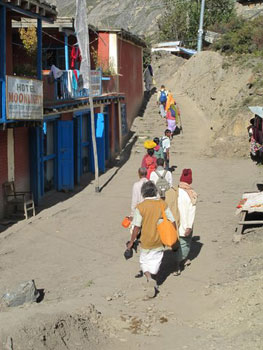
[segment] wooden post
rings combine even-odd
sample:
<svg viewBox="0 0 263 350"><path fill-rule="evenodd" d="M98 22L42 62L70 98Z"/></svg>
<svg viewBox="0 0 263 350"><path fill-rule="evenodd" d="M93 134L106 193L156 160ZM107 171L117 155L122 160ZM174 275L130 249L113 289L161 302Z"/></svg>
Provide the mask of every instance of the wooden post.
<svg viewBox="0 0 263 350"><path fill-rule="evenodd" d="M243 222L245 221L245 216L246 218L247 211L242 211L240 214L240 220L236 229L236 235L241 235L243 231L243 224L244 226Z"/></svg>
<svg viewBox="0 0 263 350"><path fill-rule="evenodd" d="M37 20L37 78L40 80L42 80L42 21L39 17Z"/></svg>
<svg viewBox="0 0 263 350"><path fill-rule="evenodd" d="M65 60L65 69L68 70L69 70L69 64L68 49L68 37L67 33L64 33L64 44Z"/></svg>
<svg viewBox="0 0 263 350"><path fill-rule="evenodd" d="M119 100L118 102L118 117L119 131L118 129L119 133L119 150L121 153L122 147L122 123L121 108L121 104Z"/></svg>
<svg viewBox="0 0 263 350"><path fill-rule="evenodd" d="M89 30L87 18L86 0L76 0L76 7L75 28L80 49L82 57L82 60L80 70L84 74L83 78L84 82L84 87L89 89L89 97L91 120L91 128L93 151L94 160L95 176L95 192L99 192L99 180L98 159L96 139L95 120L94 113L93 92L91 74L90 51L89 34Z"/></svg>
<svg viewBox="0 0 263 350"><path fill-rule="evenodd" d="M89 98L90 105L91 119L91 129L92 135L93 153L94 159L95 177L95 192L99 193L99 179L98 160L97 148L96 139L95 118L94 113L94 109L93 98L91 90L91 88L90 87L90 92L91 94Z"/></svg>
<svg viewBox="0 0 263 350"><path fill-rule="evenodd" d="M0 6L0 47L1 57L2 55L0 62L0 89L1 103L0 118L2 122L6 122L6 7L4 6Z"/></svg>

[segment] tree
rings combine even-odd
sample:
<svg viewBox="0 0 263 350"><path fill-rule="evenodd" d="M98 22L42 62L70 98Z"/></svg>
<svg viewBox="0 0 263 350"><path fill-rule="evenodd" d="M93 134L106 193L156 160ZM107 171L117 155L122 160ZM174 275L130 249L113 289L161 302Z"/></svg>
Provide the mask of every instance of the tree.
<svg viewBox="0 0 263 350"><path fill-rule="evenodd" d="M160 32L159 39L162 40L179 40L184 42L188 47L195 47L199 24L200 9L201 5L201 0L162 0L165 7L165 11L158 23ZM205 14L204 19L204 29L216 23L227 23L234 15L234 0L206 0Z"/></svg>

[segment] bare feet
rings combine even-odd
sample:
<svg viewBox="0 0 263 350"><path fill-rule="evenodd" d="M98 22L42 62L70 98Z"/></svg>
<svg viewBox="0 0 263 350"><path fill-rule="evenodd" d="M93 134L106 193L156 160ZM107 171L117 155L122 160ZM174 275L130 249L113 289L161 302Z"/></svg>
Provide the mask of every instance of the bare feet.
<svg viewBox="0 0 263 350"><path fill-rule="evenodd" d="M152 278L150 279L146 282L146 296L149 298L154 298L156 294L156 283Z"/></svg>
<svg viewBox="0 0 263 350"><path fill-rule="evenodd" d="M191 260L189 259L187 259L184 264L184 266L190 266L191 264Z"/></svg>

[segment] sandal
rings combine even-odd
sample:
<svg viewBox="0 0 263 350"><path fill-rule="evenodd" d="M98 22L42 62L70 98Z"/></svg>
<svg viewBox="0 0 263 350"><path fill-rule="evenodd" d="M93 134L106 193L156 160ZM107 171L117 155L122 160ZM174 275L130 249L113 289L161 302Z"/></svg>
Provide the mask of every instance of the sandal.
<svg viewBox="0 0 263 350"><path fill-rule="evenodd" d="M181 275L181 271L179 270L178 270L174 272L173 275L174 276L180 276Z"/></svg>
<svg viewBox="0 0 263 350"><path fill-rule="evenodd" d="M184 266L190 266L191 264L191 260L189 259L187 259L184 264Z"/></svg>
<svg viewBox="0 0 263 350"><path fill-rule="evenodd" d="M143 276L143 272L141 270L133 277L138 278L144 277Z"/></svg>

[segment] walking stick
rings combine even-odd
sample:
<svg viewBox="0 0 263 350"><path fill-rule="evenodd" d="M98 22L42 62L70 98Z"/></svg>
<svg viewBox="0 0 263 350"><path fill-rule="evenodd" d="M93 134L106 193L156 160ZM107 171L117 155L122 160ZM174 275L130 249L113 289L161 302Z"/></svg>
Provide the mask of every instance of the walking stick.
<svg viewBox="0 0 263 350"><path fill-rule="evenodd" d="M179 114L180 126L180 128L182 132L183 135L183 129L181 117Z"/></svg>

